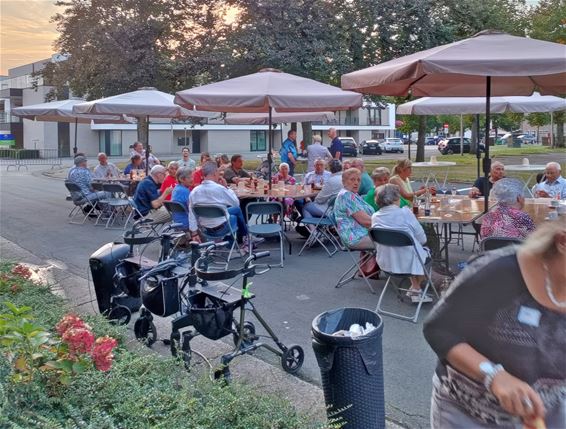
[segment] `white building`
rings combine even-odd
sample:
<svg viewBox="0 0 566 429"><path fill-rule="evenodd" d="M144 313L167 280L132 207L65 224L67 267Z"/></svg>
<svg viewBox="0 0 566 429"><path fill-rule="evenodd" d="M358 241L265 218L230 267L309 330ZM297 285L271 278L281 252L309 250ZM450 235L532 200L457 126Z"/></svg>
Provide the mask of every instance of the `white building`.
<svg viewBox="0 0 566 429"><path fill-rule="evenodd" d="M15 134L16 147L30 149L46 149L57 150L61 156L71 156L74 141L75 123L57 123L22 120L10 114L11 108L45 102L45 98L52 87L45 85L41 79L33 79L32 74L42 69L48 61L61 61L61 56L54 56L49 59L9 70L9 76L0 81L0 131ZM267 126L253 125L225 125L216 121L210 121L202 125L197 125L156 120L150 123L149 140L154 152L158 155L179 154L183 146L189 146L193 153L208 152L212 154L221 153L241 153L248 157L263 153L267 150ZM336 128L340 136L351 136L358 142L372 138L381 138L393 135L395 124L395 106L366 103L365 107L355 111L336 112L336 123L331 124L313 123L313 132L323 135L323 144L330 144L325 131L331 127ZM127 156L130 151L129 146L137 140L136 124L92 124L78 124L77 135L77 150L91 157L102 151L111 156ZM274 147L278 148L285 138L291 124L283 124L274 130ZM298 123L298 141L302 141L302 129Z"/></svg>

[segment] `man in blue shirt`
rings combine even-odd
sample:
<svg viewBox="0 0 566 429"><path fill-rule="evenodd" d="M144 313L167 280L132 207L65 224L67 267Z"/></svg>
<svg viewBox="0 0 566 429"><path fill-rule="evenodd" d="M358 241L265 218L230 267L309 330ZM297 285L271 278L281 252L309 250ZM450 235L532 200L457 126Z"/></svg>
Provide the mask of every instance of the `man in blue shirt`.
<svg viewBox="0 0 566 429"><path fill-rule="evenodd" d="M297 160L296 135L296 131L291 129L288 133L288 137L282 144L280 151L280 159L282 163L284 162L289 164L289 173L292 177L294 175L294 171Z"/></svg>
<svg viewBox="0 0 566 429"><path fill-rule="evenodd" d="M171 200L181 204L186 210L186 214L173 212L172 217L174 222L182 224L184 229L188 230L190 223L196 224L196 220L191 216L192 212L189 211L190 188L193 184L193 170L188 167L182 167L177 171L176 178L178 183L173 190ZM198 234L195 232L193 239L199 240Z"/></svg>
<svg viewBox="0 0 566 429"><path fill-rule="evenodd" d="M342 161L342 156L344 149L344 147L340 139L338 138L336 128L329 128L327 136L331 139L331 145L329 150L333 158Z"/></svg>
<svg viewBox="0 0 566 429"><path fill-rule="evenodd" d="M534 187L533 190L535 197L544 198L555 198L566 199L566 180L561 175L561 165L557 162L549 162L545 168L545 179Z"/></svg>
<svg viewBox="0 0 566 429"><path fill-rule="evenodd" d="M136 207L142 216L152 219L154 224L166 223L170 221L171 217L167 211L163 206L163 202L167 196L171 194L173 187L167 188L160 196L159 192L160 186L166 176L166 168L160 165L156 165L150 170L150 174L139 183L135 192L134 201Z"/></svg>

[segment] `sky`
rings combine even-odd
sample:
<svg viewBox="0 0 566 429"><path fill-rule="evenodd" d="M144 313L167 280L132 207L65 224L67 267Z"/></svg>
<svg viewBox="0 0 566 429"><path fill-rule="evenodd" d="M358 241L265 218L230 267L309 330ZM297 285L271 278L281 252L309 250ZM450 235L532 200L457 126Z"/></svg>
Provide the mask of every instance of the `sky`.
<svg viewBox="0 0 566 429"><path fill-rule="evenodd" d="M53 0L0 0L0 75L8 75L8 69L50 57L54 52L52 44L57 36L55 24L50 23L50 19L58 10Z"/></svg>

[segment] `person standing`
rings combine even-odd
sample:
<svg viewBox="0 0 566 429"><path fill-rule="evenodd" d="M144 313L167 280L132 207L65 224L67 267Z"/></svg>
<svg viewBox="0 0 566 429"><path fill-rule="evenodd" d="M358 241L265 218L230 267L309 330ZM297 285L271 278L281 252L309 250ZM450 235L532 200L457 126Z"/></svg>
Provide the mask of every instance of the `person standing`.
<svg viewBox="0 0 566 429"><path fill-rule="evenodd" d="M287 163L289 166L289 173L292 177L294 174L295 167L297 160L296 135L296 130L289 130L287 138L282 144L280 151L280 157L281 163Z"/></svg>
<svg viewBox="0 0 566 429"><path fill-rule="evenodd" d="M180 168L185 167L187 167L194 171L196 167L196 162L192 159L190 157L190 151L188 147L184 147L182 150L182 158L178 161L177 161Z"/></svg>
<svg viewBox="0 0 566 429"><path fill-rule="evenodd" d="M322 141L321 136L317 135L312 135L312 144L308 146L306 150L308 162L307 167L307 173L311 172L315 170L315 161L319 159L324 161L328 161L333 158L327 147L321 145Z"/></svg>
<svg viewBox="0 0 566 429"><path fill-rule="evenodd" d="M342 161L342 156L344 149L344 147L340 139L338 138L336 129L332 127L328 131L328 136L331 140L331 145L329 151L333 159Z"/></svg>

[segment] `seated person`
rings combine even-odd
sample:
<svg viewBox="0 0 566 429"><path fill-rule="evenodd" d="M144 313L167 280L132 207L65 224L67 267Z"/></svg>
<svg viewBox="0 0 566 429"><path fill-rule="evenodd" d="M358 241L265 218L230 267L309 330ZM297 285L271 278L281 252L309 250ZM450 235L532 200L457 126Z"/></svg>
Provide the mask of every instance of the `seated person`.
<svg viewBox="0 0 566 429"><path fill-rule="evenodd" d="M276 174L273 178L273 183L277 183L280 181L284 182L284 184L289 185L295 185L296 181L294 177L289 174L290 170L289 164L282 162L279 166L277 176Z"/></svg>
<svg viewBox="0 0 566 429"><path fill-rule="evenodd" d="M561 165L557 162L549 162L545 168L545 176L542 182L534 186L534 196L540 198L553 198L566 199L566 180L561 175Z"/></svg>
<svg viewBox="0 0 566 429"><path fill-rule="evenodd" d="M378 187L383 185L389 183L390 175L390 170L386 167L378 167L373 170L371 177L374 186L363 198L375 211L380 210L375 201L375 192ZM401 197L400 207L409 206L410 208L411 204L407 200Z"/></svg>
<svg viewBox="0 0 566 429"><path fill-rule="evenodd" d="M149 169L156 165L161 165L161 162L153 153L151 145L149 145L149 152L148 161ZM142 156L145 160L145 150L144 153Z"/></svg>
<svg viewBox="0 0 566 429"><path fill-rule="evenodd" d="M224 178L228 184L237 184L241 180L249 180L251 177L249 173L243 169L243 160L242 155L236 154L231 157L231 165L224 170Z"/></svg>
<svg viewBox="0 0 566 429"><path fill-rule="evenodd" d="M399 207L401 195L399 186L392 184L386 184L376 189L376 203L381 209L372 215L371 227L401 230L411 235L416 244L417 250L423 262L430 256L427 248L423 247L427 240L424 229L408 207ZM411 274L411 286L406 295L415 303L419 302L422 295L421 284L424 278L424 271L413 249L409 247L395 247L376 245L377 259L382 270L390 272ZM431 302L432 298L427 295L422 302Z"/></svg>
<svg viewBox="0 0 566 429"><path fill-rule="evenodd" d="M138 210L143 217L152 219L154 224L160 224L169 222L171 217L167 210L163 207L163 203L168 195L172 193L173 187L166 188L163 193L159 193L160 186L166 178L166 168L160 165L156 165L150 170L150 174L146 177L138 184L134 197L134 202Z"/></svg>
<svg viewBox="0 0 566 429"><path fill-rule="evenodd" d="M248 232L246 222L240 206L240 202L235 192L227 187L227 183L220 175L216 163L212 161L208 161L202 167L204 179L202 183L193 189L190 196L189 205L191 212L191 216L195 216L192 208L196 205L214 205L226 207L230 217L230 225L232 230L236 231L238 242L243 242L244 246L244 251L249 251L247 236ZM207 236L221 239L230 235L230 228L226 223L224 218L204 218L199 222ZM196 232L199 226L195 223L190 225L191 232Z"/></svg>
<svg viewBox="0 0 566 429"><path fill-rule="evenodd" d="M196 169L193 174L193 181L192 188L193 188L199 185L203 180L203 176L202 167L206 162L211 161L211 158L208 152L203 152L200 156L200 166L196 168Z"/></svg>
<svg viewBox="0 0 566 429"><path fill-rule="evenodd" d="M190 194L190 189L192 185L192 177L193 171L188 167L182 167L177 170L176 177L178 183L173 190L171 201L177 202L183 205L187 211L187 215L173 212L172 217L173 222L182 224L185 230L190 231L190 224L196 225L196 221L192 215L192 213L189 208ZM200 242L200 238L197 232L194 231L189 233L191 240L198 241Z"/></svg>
<svg viewBox="0 0 566 429"><path fill-rule="evenodd" d="M121 175L118 169L113 163L107 161L109 160L107 156L104 152L100 152L98 156L99 165L94 169L93 177L99 179L104 179L117 178Z"/></svg>
<svg viewBox="0 0 566 429"><path fill-rule="evenodd" d="M357 158L352 161L352 167L358 169L361 173L361 181L359 189L359 195L365 196L370 190L374 188L372 179L369 175L365 170L364 160L360 158Z"/></svg>
<svg viewBox="0 0 566 429"><path fill-rule="evenodd" d="M328 206L328 201L337 195L343 187L342 180L342 163L338 160L331 160L329 163L329 167L331 175L325 182L320 192L318 193L313 202L307 202L303 209L303 217L322 217Z"/></svg>
<svg viewBox="0 0 566 429"><path fill-rule="evenodd" d="M343 189L340 190L336 198L334 209L334 216L336 220L337 227L337 231L343 243L352 249L363 250L373 250L375 246L368 234L368 230L371 225L371 217L373 210L361 197L358 193L361 180L361 172L356 168L351 168L343 172L342 177Z"/></svg>
<svg viewBox="0 0 566 429"><path fill-rule="evenodd" d="M87 157L79 155L74 158L74 166L69 173L68 180L79 186L85 197L92 203L104 198L108 198L108 193L101 191L93 191L92 184L93 175L87 167ZM76 193L76 195L71 195L73 200L77 201L82 199L82 195Z"/></svg>
<svg viewBox="0 0 566 429"><path fill-rule="evenodd" d="M130 163L125 167L124 172L125 175L129 175L131 174L133 170L143 170L144 166L143 161L140 155L136 153L136 154L132 155L130 161Z"/></svg>
<svg viewBox="0 0 566 429"><path fill-rule="evenodd" d="M230 167L231 166L230 159L227 154L222 154L217 158L216 162L217 161L218 168L222 171Z"/></svg>
<svg viewBox="0 0 566 429"><path fill-rule="evenodd" d="M311 185L315 188L321 189L324 183L330 178L331 174L329 171L325 170L325 161L319 158L314 161L314 170L309 172L304 176L303 181L303 185Z"/></svg>
<svg viewBox="0 0 566 429"><path fill-rule="evenodd" d="M165 189L170 188L168 187L174 188L177 183L176 174L179 167L178 163L175 161L170 161L167 167L167 172L168 174L165 179L161 185L160 189L160 193L164 193ZM165 198L166 202L171 200L171 194Z"/></svg>
<svg viewBox="0 0 566 429"><path fill-rule="evenodd" d="M495 161L491 163L490 173L487 184L488 186L488 195L491 190L493 186L497 181L502 179L505 175L505 168L503 164L499 161ZM469 193L469 198L476 198L484 195L485 177L479 177L474 183L472 188Z"/></svg>
<svg viewBox="0 0 566 429"><path fill-rule="evenodd" d="M480 234L482 238L491 237L503 237L525 239L527 235L535 229L534 223L530 216L521 210L524 205L523 189L524 185L520 180L512 178L505 178L500 180L493 186L491 194L498 202L497 206L484 215L482 221Z"/></svg>
<svg viewBox="0 0 566 429"><path fill-rule="evenodd" d="M182 158L178 161L179 167L187 167L191 168L192 171L194 171L196 167L196 162L188 156L190 156L190 151L188 147L184 147L182 150Z"/></svg>
<svg viewBox="0 0 566 429"><path fill-rule="evenodd" d="M413 191L410 181L412 174L412 162L408 159L402 159L397 162L393 170L394 175L390 178L389 183L397 185L399 187L400 197L404 198L411 208L414 200L413 199L434 190L431 188L426 188L424 187L416 191Z"/></svg>

